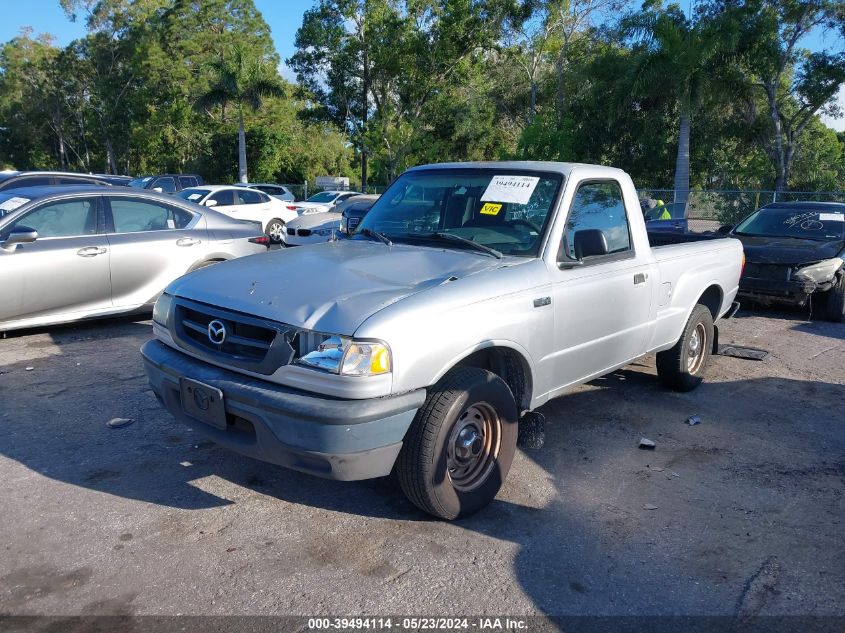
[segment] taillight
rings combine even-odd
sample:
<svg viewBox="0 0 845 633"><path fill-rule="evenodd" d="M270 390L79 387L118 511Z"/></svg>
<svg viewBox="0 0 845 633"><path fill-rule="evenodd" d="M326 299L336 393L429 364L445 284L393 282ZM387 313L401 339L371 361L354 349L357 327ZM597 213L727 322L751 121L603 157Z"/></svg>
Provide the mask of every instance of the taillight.
<svg viewBox="0 0 845 633"><path fill-rule="evenodd" d="M742 277L744 273L744 270L746 262L746 258L744 253L744 251L742 255L741 266L741 272L740 277Z"/></svg>
<svg viewBox="0 0 845 633"><path fill-rule="evenodd" d="M295 211L296 210L296 206L290 205L286 205L286 208L289 210Z"/></svg>
<svg viewBox="0 0 845 633"><path fill-rule="evenodd" d="M263 245L269 248L271 241L269 237L265 236L250 238L247 240L252 243Z"/></svg>

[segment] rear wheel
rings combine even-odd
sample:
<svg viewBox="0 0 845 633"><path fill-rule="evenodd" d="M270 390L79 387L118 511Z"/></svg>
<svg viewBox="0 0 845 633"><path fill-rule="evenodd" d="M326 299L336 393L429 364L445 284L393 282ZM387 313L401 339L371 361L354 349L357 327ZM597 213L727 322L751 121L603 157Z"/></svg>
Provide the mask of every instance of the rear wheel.
<svg viewBox="0 0 845 633"><path fill-rule="evenodd" d="M515 452L517 436L517 408L511 391L503 380L491 372L476 368L460 368L450 372L431 390L425 403L415 417L397 461L397 473L402 490L411 502L421 509L439 518L450 520L470 515L487 505L497 494L509 471Z"/></svg>
<svg viewBox="0 0 845 633"><path fill-rule="evenodd" d="M826 318L831 321L840 323L845 322L845 274L840 273L837 282L832 289L826 293Z"/></svg>
<svg viewBox="0 0 845 633"><path fill-rule="evenodd" d="M678 342L671 348L657 354L657 368L658 376L664 385L674 390L684 392L692 390L701 383L714 339L714 328L712 314L706 306L697 304L693 310Z"/></svg>
<svg viewBox="0 0 845 633"><path fill-rule="evenodd" d="M271 242L278 244L282 242L282 238L285 228L285 224L281 219L274 218L267 223L266 235L270 238Z"/></svg>

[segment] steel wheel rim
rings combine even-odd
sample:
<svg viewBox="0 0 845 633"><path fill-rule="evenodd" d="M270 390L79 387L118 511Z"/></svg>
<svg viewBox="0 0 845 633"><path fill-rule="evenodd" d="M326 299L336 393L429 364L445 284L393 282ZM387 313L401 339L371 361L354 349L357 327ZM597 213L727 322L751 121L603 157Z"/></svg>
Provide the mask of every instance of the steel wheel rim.
<svg viewBox="0 0 845 633"><path fill-rule="evenodd" d="M500 418L493 407L484 401L467 407L457 419L449 436L447 447L447 470L454 489L464 491L471 491L481 486L495 466L501 445L502 425Z"/></svg>
<svg viewBox="0 0 845 633"><path fill-rule="evenodd" d="M707 341L707 332L703 323L698 323L693 331L687 346L688 353L687 358L687 369L690 374L696 374L700 369L704 359Z"/></svg>
<svg viewBox="0 0 845 633"><path fill-rule="evenodd" d="M280 223L276 222L271 224L268 228L268 234L271 238L276 241L280 241L283 235L284 225Z"/></svg>

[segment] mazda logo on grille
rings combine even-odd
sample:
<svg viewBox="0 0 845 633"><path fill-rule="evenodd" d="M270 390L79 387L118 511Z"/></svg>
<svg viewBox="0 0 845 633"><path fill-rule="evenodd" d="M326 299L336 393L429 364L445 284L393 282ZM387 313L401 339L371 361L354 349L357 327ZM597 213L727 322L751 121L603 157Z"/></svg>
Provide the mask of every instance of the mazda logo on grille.
<svg viewBox="0 0 845 633"><path fill-rule="evenodd" d="M207 333L210 341L215 344L221 344L226 340L227 333L225 325L219 320L215 319L210 321L207 327Z"/></svg>

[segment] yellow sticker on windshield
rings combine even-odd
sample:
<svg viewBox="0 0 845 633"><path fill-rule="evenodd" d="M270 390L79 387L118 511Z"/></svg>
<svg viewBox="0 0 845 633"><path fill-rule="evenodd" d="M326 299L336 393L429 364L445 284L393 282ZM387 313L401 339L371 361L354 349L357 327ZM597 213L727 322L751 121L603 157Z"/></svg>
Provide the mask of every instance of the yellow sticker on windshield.
<svg viewBox="0 0 845 633"><path fill-rule="evenodd" d="M502 207L502 204L492 203L485 203L479 212L484 215L498 215Z"/></svg>

